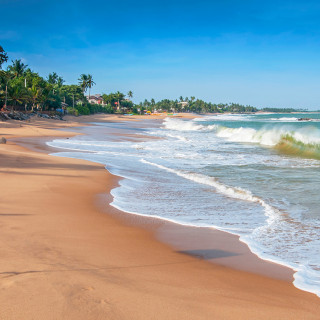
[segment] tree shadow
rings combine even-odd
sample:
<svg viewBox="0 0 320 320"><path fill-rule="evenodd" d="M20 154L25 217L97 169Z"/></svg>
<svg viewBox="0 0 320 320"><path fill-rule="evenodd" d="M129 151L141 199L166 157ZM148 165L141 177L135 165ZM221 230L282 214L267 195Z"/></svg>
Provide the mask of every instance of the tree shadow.
<svg viewBox="0 0 320 320"><path fill-rule="evenodd" d="M73 177L69 175L57 174L39 173L20 172L18 171L10 171L0 170L0 173L9 174L25 175L28 176L32 175L35 176L49 176L60 177L64 177L73 178ZM85 176L78 175L74 178L84 177Z"/></svg>
<svg viewBox="0 0 320 320"><path fill-rule="evenodd" d="M26 168L51 169L49 168L56 169L64 169L69 170L67 169L80 170L101 170L101 165L93 162L91 164L79 163L61 163L46 161L41 161L40 159L29 156L16 156L11 155L1 154L0 159L0 166L4 167L8 164L10 164L10 168Z"/></svg>
<svg viewBox="0 0 320 320"><path fill-rule="evenodd" d="M7 214L5 213L0 213L0 216L29 216L33 214L26 214L20 213L22 214L18 213Z"/></svg>
<svg viewBox="0 0 320 320"><path fill-rule="evenodd" d="M180 253L197 257L198 258L206 260L221 258L228 257L236 256L240 255L238 253L221 250L215 249L200 249L196 250L187 250L177 251Z"/></svg>

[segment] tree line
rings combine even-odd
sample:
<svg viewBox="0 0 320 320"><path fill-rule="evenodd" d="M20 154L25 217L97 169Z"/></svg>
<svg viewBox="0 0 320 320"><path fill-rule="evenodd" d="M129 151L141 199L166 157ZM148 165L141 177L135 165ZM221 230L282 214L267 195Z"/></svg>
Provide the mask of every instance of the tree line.
<svg viewBox="0 0 320 320"><path fill-rule="evenodd" d="M133 94L131 90L126 94L118 91L114 93L104 94L99 98L102 104L90 103L85 95L86 91L91 97L91 90L95 83L91 74L81 74L77 84L73 84L67 85L62 77L54 72L50 73L47 78L44 78L32 70L20 60L12 60L5 70L2 70L2 65L8 61L8 56L4 49L0 46L0 110L11 109L30 111L57 111L65 110L70 114L81 114L86 115L96 113L127 113L142 114L146 112L174 112L217 113L231 112L234 113L251 113L259 110L255 107L247 105L242 105L237 103L217 104L197 99L193 96L185 98L181 96L176 100L164 99L156 102L153 98L150 101L146 99L142 102L135 104L131 101ZM263 111L284 112L298 111L294 109L266 108Z"/></svg>
<svg viewBox="0 0 320 320"><path fill-rule="evenodd" d="M49 74L46 79L30 69L22 60L14 60L7 66L6 70L2 70L2 64L8 61L8 55L0 45L0 110L11 109L29 111L53 111L65 109L72 114L87 114L99 112L109 113L113 112L112 107L90 104L85 96L85 92L89 89L89 93L94 83L92 76L83 74L79 78L77 84L66 85L64 79L55 72Z"/></svg>
<svg viewBox="0 0 320 320"><path fill-rule="evenodd" d="M197 99L193 96L183 98L181 95L180 98L175 100L164 99L157 102L152 98L149 102L146 98L143 103L141 101L137 107L141 109L154 110L161 112L163 111L172 112L184 112L207 113L222 113L226 112L243 113L249 113L258 111L258 109L254 107L250 106L246 106L236 103L229 103L225 104L221 103L217 104L209 102L206 102L200 99Z"/></svg>

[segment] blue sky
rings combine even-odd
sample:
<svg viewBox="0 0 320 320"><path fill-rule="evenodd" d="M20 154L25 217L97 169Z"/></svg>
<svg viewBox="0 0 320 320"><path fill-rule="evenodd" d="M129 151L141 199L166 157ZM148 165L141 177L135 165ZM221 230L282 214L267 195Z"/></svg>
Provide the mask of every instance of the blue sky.
<svg viewBox="0 0 320 320"><path fill-rule="evenodd" d="M320 2L316 1L239 1L230 0L212 1L167 0L159 1L105 1L95 0L89 1L0 0L1 19L0 24L0 43L8 53L11 59L21 58L34 70L45 76L54 70L69 83L75 83L81 73L91 73L96 83L94 92L99 93L117 91L127 92L132 89L135 103L147 99L177 98L181 96L193 96L214 102L236 102L262 107L307 107L311 110L320 108Z"/></svg>

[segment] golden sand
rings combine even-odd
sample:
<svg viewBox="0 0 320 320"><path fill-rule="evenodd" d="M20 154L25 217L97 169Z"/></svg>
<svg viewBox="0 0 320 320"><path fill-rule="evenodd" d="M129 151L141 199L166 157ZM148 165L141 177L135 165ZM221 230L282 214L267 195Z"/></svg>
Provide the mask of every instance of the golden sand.
<svg viewBox="0 0 320 320"><path fill-rule="evenodd" d="M43 137L69 136L73 133L54 130L80 125L75 122L62 122L50 120L32 120L32 123L0 123L0 134L9 140L0 147L0 320L54 319L140 319L319 319L320 301L315 295L298 290L289 282L238 270L212 263L178 252L168 245L157 241L151 228L142 228L137 224L127 223L122 219L114 218L120 213L106 203L103 210L97 203L99 194L108 194L113 187L117 185L118 178L107 172L102 165L85 161L51 156L44 152ZM16 144L11 138L34 137L32 149ZM86 121L98 120L99 116L87 117ZM216 244L219 249L219 239Z"/></svg>

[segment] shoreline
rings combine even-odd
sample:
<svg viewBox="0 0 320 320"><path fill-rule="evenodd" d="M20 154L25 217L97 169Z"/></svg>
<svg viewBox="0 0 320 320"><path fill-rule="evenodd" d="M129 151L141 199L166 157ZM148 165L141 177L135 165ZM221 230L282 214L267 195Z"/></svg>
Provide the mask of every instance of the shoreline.
<svg viewBox="0 0 320 320"><path fill-rule="evenodd" d="M128 281L121 281L120 279L128 280L126 273L114 277L122 285L118 286L107 274L96 275L96 270L89 277L97 277L94 282L96 287L100 289L101 296L109 296L109 290L113 291L112 298L120 295L126 298L126 306L116 299L111 302L102 304L107 309L103 309L99 315L91 316L88 310L82 314L76 310L77 303L68 296L67 301L72 301L71 309L67 308L68 319L97 319L103 314L114 315L109 318L116 318L116 314L121 314L117 307L122 305L127 315L134 311L133 319L143 316L151 315L157 312L160 318L170 318L170 315L160 308L159 299L170 307L170 314L181 315L193 314L195 318L206 318L207 312L209 311L225 319L232 318L232 312L241 310L238 319L246 319L265 312L260 319L267 319L272 315L282 318L286 315L298 319L303 315L307 319L316 319L317 312L311 310L319 310L318 298L311 294L301 291L286 281L276 280L246 272L233 270L228 267L208 262L206 256L201 260L193 256L199 256L199 252L195 252L192 248L181 249L177 252L169 246L176 242L176 247L186 244L186 239L196 228L192 227L192 232L188 227L182 232L183 226L170 226L166 223L154 223L152 218L142 222L140 218L136 219L129 218L130 213L121 212L111 207L103 206L106 202L111 201L111 194L103 194L104 185L109 179L109 193L119 180L109 173L103 166L92 162L67 158L51 157L44 153L40 154L37 149L42 149L41 143L34 141L36 150L32 151L15 145L8 140L8 144L0 148L1 156L14 152L24 159L31 157L39 159L48 172L43 174L39 168L32 166L30 161L20 162L20 168L13 170L15 163L11 164L8 159L2 158L11 171L11 175L1 172L1 179L6 178L10 182L14 175L18 180L9 186L17 185L17 181L25 175L30 175L30 167L34 172L34 179L41 179L34 185L36 186L43 180L56 197L61 200L65 194L50 185L51 178L54 186L60 185L60 189L64 183L70 184L69 180L82 181L80 189L73 181L71 185L84 197L88 197L87 193L91 193L86 202L86 210L82 210L77 204L80 216L73 212L66 212L64 207L71 209L69 201L76 205L75 201L71 198L64 200L61 209L65 215L59 214L55 217L55 209L47 208L51 213L47 218L61 227L60 218L66 221L71 220L67 223L71 228L52 238L46 241L47 248L55 247L58 243L60 251L66 250L70 255L69 263L73 264L77 260L82 267L89 256L94 261L99 262L113 260L119 269L119 260L125 265L129 264L133 268L132 263L138 259L140 265L143 260L149 260L144 264L151 266L157 265L164 269L160 273L156 270L148 270L146 276L142 276L139 271L129 276L131 285L135 283L134 287L140 290L132 290L132 286L127 287ZM152 308L138 304L144 310L136 310L133 297L138 293L139 297L145 297L145 292L149 292L148 299ZM56 233L56 228L44 223L47 229L44 229L40 226L28 225L36 229L32 236L36 239L40 235L45 238L44 230ZM21 287L31 290L30 283L25 283L22 278L17 288L12 282L5 288L15 287L18 301L22 298L18 291ZM126 254L119 253L119 243L115 241L106 234L107 229L117 238L120 243L127 241L122 249ZM1 274L7 273L2 265L15 263L15 261L6 260L6 254L1 264ZM198 246L202 246L212 235L207 233L198 241ZM17 309L15 313L5 313L6 319L19 319ZM10 230L14 232L24 232L21 227L17 229L11 229L0 238L1 244L5 240L4 235L10 235ZM91 306L95 305L89 296L84 295L80 300L85 301ZM73 245L80 245L79 243L89 247L94 251L81 250ZM52 254L58 261L62 262L55 250L50 249L48 255ZM11 219L14 225L20 216L9 216L8 212L6 218ZM131 244L137 240L131 237L133 233L143 242L133 245ZM202 288L200 293L197 289L200 298L193 295L194 288ZM70 169L73 173L73 177L68 180L63 175L68 174ZM6 296L6 290L2 290L0 294L0 302ZM31 204L29 210L31 215L37 208ZM124 229L122 236L118 237L116 230ZM68 284L63 287L66 291L72 287L68 279ZM76 243L72 245L63 243L65 239ZM56 286L60 280L55 278L53 282L48 281ZM99 181L99 185L92 181L92 175ZM86 277L82 277L74 282L86 281ZM99 240L93 234L99 229ZM265 299L266 295L273 301L266 303ZM110 304L117 310L110 313ZM169 245L161 244L159 240L166 243L170 237ZM102 279L108 279L107 283L99 284ZM100 210L94 209L94 203L101 203L97 206ZM69 189L64 190L68 195L73 194ZM93 219L87 214L95 211ZM29 304L19 306L23 311ZM15 205L21 208L23 202L19 202ZM199 235L189 237L191 242ZM210 249L203 249L203 254L208 253ZM74 166L84 166L80 171ZM124 235L129 238L129 242L122 238ZM109 270L114 270L115 266L108 266ZM187 304L183 303L182 297L186 298ZM28 319L33 317L27 314L24 318ZM25 257L21 262L26 262L29 257ZM55 132L58 136L63 137L62 133ZM192 301L186 297L192 294ZM84 177L77 178L80 172ZM231 298L234 304L227 303ZM109 246L110 240L115 248ZM225 239L219 241L225 241L230 235L229 233ZM81 198L77 197L77 201L82 202ZM19 244L20 238L14 240ZM106 248L112 252L111 257ZM37 273L26 275L32 277ZM222 305L215 303L218 299ZM0 127L0 135L4 129ZM108 215L100 213L108 211ZM236 255L233 259L240 259ZM23 171L24 164L27 170ZM38 211L37 218L41 216ZM87 186L90 182L91 189ZM253 287L253 282L258 285ZM298 305L300 310L295 310ZM97 200L96 194L100 194ZM110 230L110 224L114 226ZM75 235L71 238L70 233ZM52 291L50 296L52 302ZM45 131L38 135L43 135ZM70 136L74 134L70 131ZM74 236L78 233L78 238ZM114 284L110 286L110 281ZM153 284L148 287L148 283ZM127 292L132 292L132 296ZM45 304L49 310L49 305ZM218 294L223 292L222 296ZM0 217L4 214L1 212ZM40 221L44 220L40 217ZM50 319L50 315L46 318Z"/></svg>
<svg viewBox="0 0 320 320"><path fill-rule="evenodd" d="M106 205L103 199L101 200L100 209L104 212L104 206L111 206L117 210L117 214L115 218L120 220L127 224L144 228L154 233L155 238L164 243L169 245L173 248L186 253L203 260L209 261L210 263L217 264L235 269L276 279L287 281L293 283L295 271L288 266L272 261L261 258L251 250L247 243L240 240L240 236L227 231L221 230L217 227L201 226L191 225L158 216L148 215L126 211L112 204L112 201ZM49 146L46 138L42 139L40 144L32 138L30 142L26 142L27 137L21 140L13 139L20 145L32 150L43 152L51 156L57 156L56 154L65 150ZM225 243L229 243L226 247L222 244L220 244L218 250L214 250L215 254L210 253L210 249L204 250L196 250L194 247L195 243L194 238L195 235L206 240L200 241L200 246L210 246L210 242L215 242L218 238L220 243ZM126 179L125 177L119 176L112 173L103 165L102 165L109 174L119 180ZM231 247L234 252L231 254L238 258L231 259L227 252ZM112 188L106 197L112 196ZM174 231L178 231L179 236L174 235ZM83 133L72 131L78 135ZM93 163L99 164L99 162L89 161ZM188 239L193 236L192 242ZM105 213L109 214L107 208ZM126 134L121 134L126 138ZM199 245L199 240L195 242ZM79 130L79 127L74 128ZM102 194L101 198L105 197Z"/></svg>
<svg viewBox="0 0 320 320"><path fill-rule="evenodd" d="M150 219L166 226L161 231L159 235L155 235L160 241L168 244L172 247L186 252L190 251L190 255L215 263L235 269L262 275L276 279L285 280L293 283L296 270L283 262L261 257L251 249L248 243L242 240L240 236L229 231L219 229L217 226L201 226L193 225L158 216L148 215L134 212L130 212L116 206L111 203L111 205L124 214L124 221L129 220L125 215L132 215L146 219ZM186 232L186 235L182 235L183 240L178 237L172 236L171 232L167 232L166 229L182 228L185 230L195 228L202 231L196 232L202 234L212 234L211 242L215 242L215 238L219 238L221 242L231 243L229 247L237 248L237 254L245 255L240 260L241 263L239 265L239 258L235 259L223 259L223 252L217 252L218 258L212 256L208 250L195 250L194 244L189 241L188 236L194 232ZM164 121L163 117L153 118L138 116L135 118L122 116L118 119L111 115L110 119L103 119L103 122L126 122L142 120L138 125L139 129L147 120L157 120ZM117 128L116 134L125 138L125 140L133 139L138 142L137 132L132 136L128 133L123 133L124 129ZM187 114L187 117L181 114L180 118L194 119L194 114ZM56 153L68 151L67 149L61 149L57 148L53 155ZM151 139L151 137L146 135L140 135L139 138L146 139ZM311 292L297 287L296 288L303 291ZM124 176L119 179L126 179ZM206 239L207 243L211 239ZM185 247L187 242L189 247ZM111 175L112 173L106 168ZM126 129L130 131L132 128ZM83 132L80 134L88 134ZM47 147L51 148L47 143ZM190 249L190 245L194 249ZM85 124L87 119L85 119Z"/></svg>
<svg viewBox="0 0 320 320"><path fill-rule="evenodd" d="M242 240L240 236L234 233L219 229L217 226L201 226L191 225L158 216L148 215L126 211L113 205L111 200L107 205L114 207L118 212L118 216L114 217L119 220L119 212L123 217L123 222L127 223L132 220L132 214L137 221L141 218L146 220L146 222L130 222L139 227L144 227L150 231L150 228L145 226L155 223L161 225L161 231L154 231L154 227L151 228L155 238L163 243L168 244L173 248L197 258L234 269L239 270L286 281L293 283L296 270L282 262L261 257L250 248L249 244ZM69 131L74 135L87 135L80 131L87 126L91 127L95 125L91 120L94 119L98 123L112 123L139 122L138 129L148 121L164 120L162 116L152 115L147 116L105 115L94 115L92 116L81 116L77 126L71 128L77 131ZM230 259L229 255L224 256L227 251L217 250L215 255L210 254L210 250L194 250L194 244L189 239L194 232L190 232L186 231L184 234L180 232L178 237L175 237L170 230L176 230L177 227L178 231L184 230L193 229L201 230L196 235L203 234L205 235L212 234L212 238L206 239L206 244L211 240L213 243L218 238L221 243L229 243L226 249L237 248L236 252L232 253L236 256L239 254L243 255L242 258ZM36 140L31 147L26 141L27 138L23 138L19 145L27 146L31 150L44 152L54 156L62 150L66 150L49 146L45 137L42 146ZM146 139L152 139L148 136L128 133L124 133L122 128L118 129L112 128L111 134L115 134L118 139L138 141L139 138ZM174 116L171 118L181 118L192 119L197 116L194 114L180 114L180 117ZM113 174L105 167L109 174L120 180L127 179L124 177ZM315 293L294 286L298 289L315 295ZM69 120L74 120L74 116L66 117ZM20 140L14 139L15 143ZM133 128L128 128L129 132ZM53 153L48 153L50 149ZM99 164L99 162L90 162ZM109 193L112 194L112 188Z"/></svg>

